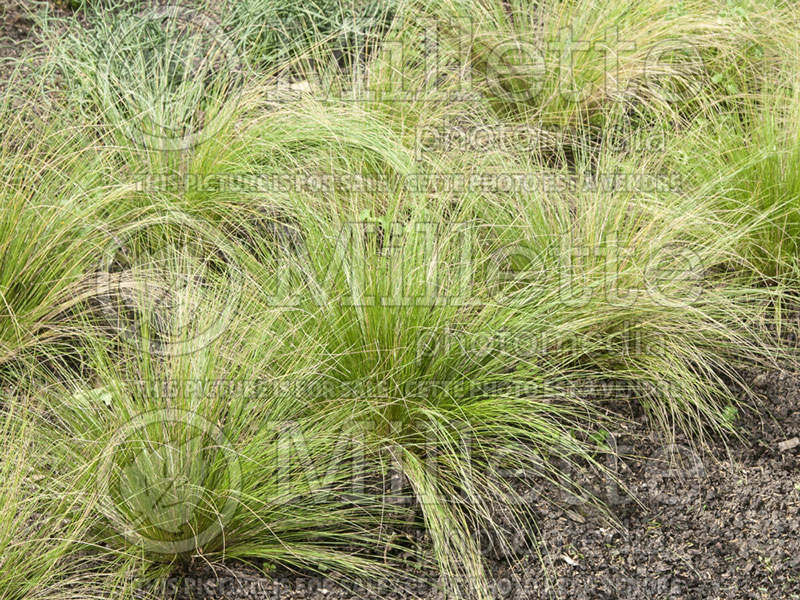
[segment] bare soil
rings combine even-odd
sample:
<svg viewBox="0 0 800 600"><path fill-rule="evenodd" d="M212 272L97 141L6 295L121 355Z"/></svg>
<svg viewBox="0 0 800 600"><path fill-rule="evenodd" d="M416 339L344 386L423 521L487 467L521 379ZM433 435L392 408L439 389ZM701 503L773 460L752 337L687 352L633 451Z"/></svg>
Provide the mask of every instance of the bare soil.
<svg viewBox="0 0 800 600"><path fill-rule="evenodd" d="M4 87L13 70L13 60L23 54L25 50L31 47L36 42L36 32L31 13L41 10L50 10L55 16L67 16L73 12L61 2L35 2L31 0L0 0L0 90Z"/></svg>

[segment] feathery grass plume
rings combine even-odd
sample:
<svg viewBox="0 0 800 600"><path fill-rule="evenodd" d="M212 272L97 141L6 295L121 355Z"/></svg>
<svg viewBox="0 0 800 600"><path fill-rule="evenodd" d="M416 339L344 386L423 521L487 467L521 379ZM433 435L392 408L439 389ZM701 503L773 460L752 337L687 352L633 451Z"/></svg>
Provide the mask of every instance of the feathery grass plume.
<svg viewBox="0 0 800 600"><path fill-rule="evenodd" d="M324 53L337 68L350 70L364 64L403 4L395 0L381 0L377 2L348 2L341 0L316 0L301 4L281 3L270 0L247 0L223 4L222 10L224 27L236 37L236 43L253 64L264 70L283 68L294 63L311 60L313 65L317 56Z"/></svg>
<svg viewBox="0 0 800 600"><path fill-rule="evenodd" d="M611 109L626 111L631 105L647 112L689 117L701 108L696 100L702 89L739 80L746 66L740 60L748 48L755 48L769 36L769 28L778 18L778 8L760 6L757 16L745 20L727 3L698 1L637 3L633 6L611 0L537 3L489 1L461 2L448 0L430 8L443 23L450 18L449 35L460 37L462 46L469 49L476 90L488 96L497 110L508 117L561 126L585 123L601 124ZM748 54L755 59L758 51Z"/></svg>
<svg viewBox="0 0 800 600"><path fill-rule="evenodd" d="M702 440L705 431L730 429L723 418L723 406L734 401L725 381L738 381L736 366L756 363L770 365L781 352L768 338L769 304L780 296L773 291L755 288L741 270L742 258L734 247L742 232L727 226L715 200L692 185L669 159L675 138L667 136L652 150L631 137L632 148L620 148L608 138L572 166L552 166L536 155L517 153L509 155L507 171L531 174L533 184L513 194L488 194L474 205L477 218L491 226L504 279L514 284L527 311L550 297L559 307L554 316L563 315L566 336L588 337L601 343L601 351L573 355L576 362L608 378L628 381L667 433L678 426ZM654 130L665 126L656 120Z"/></svg>
<svg viewBox="0 0 800 600"><path fill-rule="evenodd" d="M247 73L247 66L233 42L209 13L192 6L173 5L138 7L124 4L112 11L88 11L85 24L65 19L38 20L43 40L38 76L46 90L66 98L84 122L94 124L98 137L110 136L114 143L149 156L154 160L160 153L163 160L172 159L183 150L200 144L229 123Z"/></svg>
<svg viewBox="0 0 800 600"><path fill-rule="evenodd" d="M381 481L385 458L369 450L356 425L360 419L350 406L320 412L297 381L314 390L304 355L276 352L262 362L265 351L234 343L232 336L189 354L158 356L127 346L115 347L103 336L86 338L92 382L66 374L53 380L42 394L41 406L53 415L43 433L61 458L53 470L76 464L82 465L74 480L100 498L93 507L101 521L93 536L138 559L130 564L152 579L192 560L215 561L239 558L310 571L334 571L346 577L373 579L399 574L405 559L388 532L411 518L403 505L388 515ZM232 329L238 337L248 326L244 320Z"/></svg>
<svg viewBox="0 0 800 600"><path fill-rule="evenodd" d="M798 280L798 237L800 233L800 177L797 166L800 155L800 90L796 68L796 47L781 64L776 65L767 83L759 91L732 101L732 106L721 105L705 119L696 123L680 140L676 140L670 155L675 169L680 170L686 181L706 197L726 229L738 232L731 248L740 256L742 267L749 269L756 278L778 290L787 286L792 293L796 292Z"/></svg>
<svg viewBox="0 0 800 600"><path fill-rule="evenodd" d="M37 106L35 95L20 94L9 89L3 93L0 115L4 135L0 148L0 322L0 364L15 360L38 343L59 339L71 333L65 317L80 303L83 276L93 268L94 252L102 236L97 222L114 194L106 194L100 176L109 169L105 154L94 147L84 128L63 121L46 106Z"/></svg>
<svg viewBox="0 0 800 600"><path fill-rule="evenodd" d="M268 216L260 213L251 194L276 197L275 204L292 202L291 192L298 187L306 189L360 179L391 187L395 179L405 177L414 169L413 154L383 115L361 110L358 103L327 103L324 91L314 87L286 94L263 75L248 72L237 50L231 48L227 30L207 23L194 12L135 14L123 9L117 14L95 14L87 31L74 26L65 32L55 27L48 30L50 49L44 58L38 75L64 98L63 105L82 109L73 119L97 124L94 134L124 168L108 173L113 182L135 189L120 201L125 209L151 204L173 208L217 222ZM114 76L110 91L94 81ZM331 144L339 145L339 152L330 152ZM205 34L221 37L206 40ZM169 108L180 103L181 111ZM192 106L196 114L182 109ZM200 67L192 64L202 58Z"/></svg>
<svg viewBox="0 0 800 600"><path fill-rule="evenodd" d="M545 311L526 313L493 301L479 275L488 268L488 257L481 254L474 225L459 222L460 212L448 222L430 216L440 214L441 203L410 203L409 213L392 212L364 222L355 210L332 205L326 213L310 209L300 216L305 243L300 251L263 255L261 271L252 271L262 290L256 301L265 306L256 313L276 313L295 326L281 336L300 354L314 358L316 377L331 384L311 399L319 411L340 408L365 416L372 446L390 454L416 500L447 588L462 593L488 594L486 575L476 532L483 531L500 538L512 531L531 531L530 516L512 479L497 475L501 455L510 470L558 479L548 458L593 463L590 443L572 436L571 429L592 426L599 418L588 403L575 402L572 394L558 385L560 365L537 360L533 348L550 330ZM264 327L258 327L256 347L278 336ZM525 541L516 550L521 553L531 550Z"/></svg>
<svg viewBox="0 0 800 600"><path fill-rule="evenodd" d="M0 504L3 508L3 517L0 521L0 597L10 600L47 597L72 598L83 597L92 591L92 585L103 586L103 577L99 573L93 580L93 572L97 565L86 552L92 549L86 537L95 520L90 507L78 502L79 488L69 481L39 468L42 455L47 453L47 448L39 438L39 417L28 406L30 399L4 391L0 399Z"/></svg>

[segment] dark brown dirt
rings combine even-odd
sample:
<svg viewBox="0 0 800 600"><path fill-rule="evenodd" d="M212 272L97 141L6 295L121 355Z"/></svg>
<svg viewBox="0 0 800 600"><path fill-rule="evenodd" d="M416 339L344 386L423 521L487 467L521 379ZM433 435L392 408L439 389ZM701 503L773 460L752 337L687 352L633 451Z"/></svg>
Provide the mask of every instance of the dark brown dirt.
<svg viewBox="0 0 800 600"><path fill-rule="evenodd" d="M35 2L31 0L0 0L0 90L4 87L14 68L13 61L24 53L36 41L36 33L34 21L30 14L48 9L52 15L60 17L71 15L72 11L62 2Z"/></svg>
<svg viewBox="0 0 800 600"><path fill-rule="evenodd" d="M29 11L34 10L34 4L29 0L0 0L0 31L0 39L4 42L17 42L27 39L33 24L31 19L28 17Z"/></svg>
<svg viewBox="0 0 800 600"><path fill-rule="evenodd" d="M8 59L20 55L22 46L28 38L32 25L32 21L25 10L28 5L24 0L0 0L0 82L5 82L8 75Z"/></svg>
<svg viewBox="0 0 800 600"><path fill-rule="evenodd" d="M625 526L623 533L590 522L580 523L550 511L540 525L549 550L549 563L555 576L554 589L566 598L689 598L693 599L742 598L800 598L800 446L782 451L780 444L800 434L800 377L786 373L752 373L748 374L751 385L765 400L762 414L752 411L742 414L738 424L746 442L717 446L714 456L699 456L684 444L679 447L683 461L669 467L659 459L670 454L668 447L660 447L652 439L637 450L650 458L623 460L618 471L623 482L646 506L640 507L621 496L624 505L611 507ZM534 578L529 597L538 597L547 589L543 578Z"/></svg>

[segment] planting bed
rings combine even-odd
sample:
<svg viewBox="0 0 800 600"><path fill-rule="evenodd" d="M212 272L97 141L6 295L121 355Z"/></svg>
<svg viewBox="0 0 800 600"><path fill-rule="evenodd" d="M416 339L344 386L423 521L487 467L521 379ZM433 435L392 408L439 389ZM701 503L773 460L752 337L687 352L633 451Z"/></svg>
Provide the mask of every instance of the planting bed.
<svg viewBox="0 0 800 600"><path fill-rule="evenodd" d="M0 599L397 599L499 600L503 598L800 600L800 325L796 310L800 291L800 37L798 6L783 0L655 0L630 6L617 0L308 0L188 0L184 3L0 0Z"/></svg>

